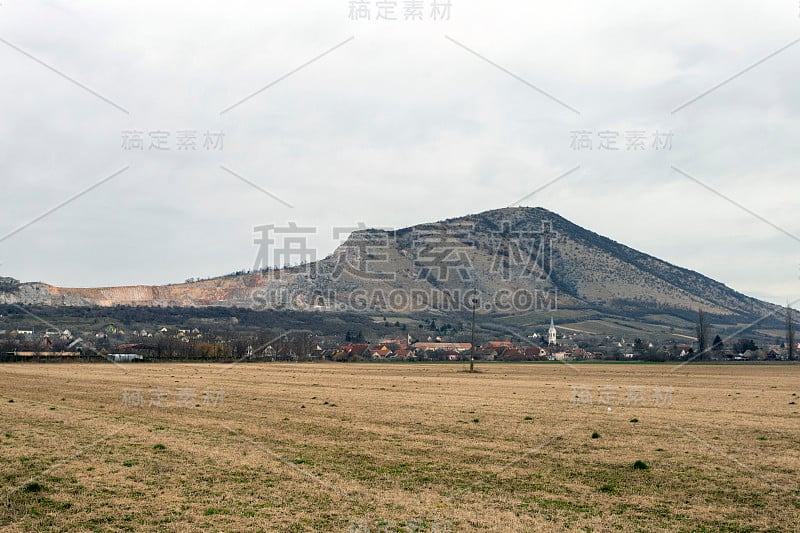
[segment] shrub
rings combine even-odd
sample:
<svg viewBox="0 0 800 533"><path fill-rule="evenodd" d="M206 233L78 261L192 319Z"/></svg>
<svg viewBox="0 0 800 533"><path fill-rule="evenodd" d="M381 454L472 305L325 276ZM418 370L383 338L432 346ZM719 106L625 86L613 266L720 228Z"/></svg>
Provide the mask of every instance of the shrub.
<svg viewBox="0 0 800 533"><path fill-rule="evenodd" d="M645 470L649 469L649 466L644 461L640 460L636 460L633 465L633 468L636 469L641 470Z"/></svg>
<svg viewBox="0 0 800 533"><path fill-rule="evenodd" d="M600 438L600 434L596 431L592 433L591 437L592 439L596 439Z"/></svg>
<svg viewBox="0 0 800 533"><path fill-rule="evenodd" d="M40 492L43 488L41 484L37 482L30 482L25 485L23 489L25 492L32 493Z"/></svg>
<svg viewBox="0 0 800 533"><path fill-rule="evenodd" d="M616 488L614 485L610 484L605 484L601 486L599 490L604 493L608 493L612 494L616 493Z"/></svg>

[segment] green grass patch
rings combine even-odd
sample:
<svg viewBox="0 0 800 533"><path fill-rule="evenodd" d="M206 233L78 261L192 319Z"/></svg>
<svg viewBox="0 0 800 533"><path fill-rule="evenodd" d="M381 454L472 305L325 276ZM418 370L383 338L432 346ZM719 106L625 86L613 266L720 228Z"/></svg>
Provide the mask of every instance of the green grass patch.
<svg viewBox="0 0 800 533"><path fill-rule="evenodd" d="M23 491L29 493L37 493L42 491L43 487L40 483L36 482L29 482L23 487Z"/></svg>

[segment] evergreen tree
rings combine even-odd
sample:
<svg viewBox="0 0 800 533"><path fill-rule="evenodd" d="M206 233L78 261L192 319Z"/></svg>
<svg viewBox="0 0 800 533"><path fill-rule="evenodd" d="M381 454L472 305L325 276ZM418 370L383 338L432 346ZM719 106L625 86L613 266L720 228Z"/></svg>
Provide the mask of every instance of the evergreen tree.
<svg viewBox="0 0 800 533"><path fill-rule="evenodd" d="M702 309L698 309L698 314L696 326L696 331L699 353L702 354L706 351L707 345L708 330L709 328L706 316Z"/></svg>
<svg viewBox="0 0 800 533"><path fill-rule="evenodd" d="M795 332L792 308L787 303L786 314L786 343L788 350L788 356L789 360L794 360L796 357L796 347Z"/></svg>

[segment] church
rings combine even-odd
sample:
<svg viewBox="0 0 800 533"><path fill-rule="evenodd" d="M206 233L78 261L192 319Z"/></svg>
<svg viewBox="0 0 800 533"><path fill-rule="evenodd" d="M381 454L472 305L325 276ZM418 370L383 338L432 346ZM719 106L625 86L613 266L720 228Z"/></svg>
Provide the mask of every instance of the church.
<svg viewBox="0 0 800 533"><path fill-rule="evenodd" d="M557 331L554 325L552 316L550 324L548 331L548 346L552 346L557 345Z"/></svg>

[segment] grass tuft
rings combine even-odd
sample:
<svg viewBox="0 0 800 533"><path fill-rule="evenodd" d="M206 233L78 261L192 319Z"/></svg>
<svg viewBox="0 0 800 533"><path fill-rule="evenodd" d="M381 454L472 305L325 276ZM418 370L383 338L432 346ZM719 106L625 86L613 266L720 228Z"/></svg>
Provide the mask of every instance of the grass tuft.
<svg viewBox="0 0 800 533"><path fill-rule="evenodd" d="M29 493L36 493L40 492L43 488L43 487L40 483L36 482L29 482L23 487L23 491Z"/></svg>

